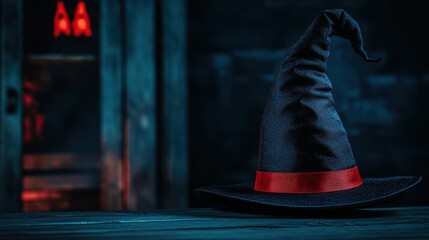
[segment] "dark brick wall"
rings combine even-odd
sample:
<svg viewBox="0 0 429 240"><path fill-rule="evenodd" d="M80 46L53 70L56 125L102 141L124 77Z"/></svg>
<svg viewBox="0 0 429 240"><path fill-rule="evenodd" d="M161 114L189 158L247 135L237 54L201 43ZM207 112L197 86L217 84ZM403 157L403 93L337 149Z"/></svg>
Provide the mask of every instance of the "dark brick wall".
<svg viewBox="0 0 429 240"><path fill-rule="evenodd" d="M278 63L287 52L287 48L293 44L320 10L331 8L343 8L360 23L365 41L365 47L371 56L381 56L383 60L378 64L363 63L353 52L348 41L338 38L334 38L328 65L328 74L332 82L337 109L347 130L362 175L367 177L401 175L422 175L429 179L429 142L428 111L429 73L427 56L429 56L429 33L425 24L427 20L423 4L416 1L339 1L232 0L190 0L189 5L189 26L190 138L191 178L192 188L203 185L230 183L253 180L256 169L260 119ZM429 184L424 180L418 189L406 195L399 203L406 204L429 204Z"/></svg>

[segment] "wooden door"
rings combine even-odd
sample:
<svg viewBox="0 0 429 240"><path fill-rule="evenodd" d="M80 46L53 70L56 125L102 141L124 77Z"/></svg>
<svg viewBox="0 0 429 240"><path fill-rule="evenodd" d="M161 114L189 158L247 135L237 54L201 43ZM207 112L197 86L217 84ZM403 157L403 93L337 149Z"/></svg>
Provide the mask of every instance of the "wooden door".
<svg viewBox="0 0 429 240"><path fill-rule="evenodd" d="M30 0L1 0L0 20L1 58L0 106L0 211L98 210L145 209L186 207L188 194L187 127L186 31L186 13L185 1L127 0L71 0L67 1L53 0L36 1ZM79 2L86 2L93 27L92 36L54 35L51 23L57 4L63 3L72 22L76 7ZM96 120L97 124L87 124L88 128L72 128L70 124L82 121L82 116L90 117L91 121ZM80 97L82 92L94 92L84 102ZM50 88L41 93L34 89L46 88L46 82ZM74 98L76 104L65 104Z"/></svg>

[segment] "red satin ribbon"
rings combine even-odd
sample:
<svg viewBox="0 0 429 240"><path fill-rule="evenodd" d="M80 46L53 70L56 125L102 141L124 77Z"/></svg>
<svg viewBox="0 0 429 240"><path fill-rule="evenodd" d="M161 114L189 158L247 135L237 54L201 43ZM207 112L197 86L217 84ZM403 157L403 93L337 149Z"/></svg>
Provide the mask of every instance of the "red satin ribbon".
<svg viewBox="0 0 429 240"><path fill-rule="evenodd" d="M269 172L257 171L256 178L254 186L254 190L257 191L273 193L318 193L331 192L355 188L363 183L358 170L357 166L349 169L335 171L315 172Z"/></svg>

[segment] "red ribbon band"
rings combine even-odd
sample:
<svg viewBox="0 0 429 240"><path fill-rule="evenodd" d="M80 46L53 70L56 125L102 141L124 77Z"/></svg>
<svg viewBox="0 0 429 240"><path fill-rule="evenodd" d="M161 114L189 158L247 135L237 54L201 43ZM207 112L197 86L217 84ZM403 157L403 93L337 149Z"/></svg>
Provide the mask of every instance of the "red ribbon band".
<svg viewBox="0 0 429 240"><path fill-rule="evenodd" d="M256 178L254 186L254 190L257 191L273 193L319 193L339 191L354 188L363 184L358 168L356 166L349 169L335 171L317 172L269 172L257 171Z"/></svg>

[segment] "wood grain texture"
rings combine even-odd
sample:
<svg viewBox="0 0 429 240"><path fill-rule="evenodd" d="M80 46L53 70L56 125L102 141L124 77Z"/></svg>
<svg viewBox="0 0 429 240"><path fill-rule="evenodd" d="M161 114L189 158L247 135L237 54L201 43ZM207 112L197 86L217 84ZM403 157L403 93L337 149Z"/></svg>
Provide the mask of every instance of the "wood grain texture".
<svg viewBox="0 0 429 240"><path fill-rule="evenodd" d="M100 101L101 105L101 170L102 174L101 179L101 197L102 209L111 210L117 210L122 209L123 205L122 200L122 173L123 139L122 97L123 85L123 62L121 20L121 0L104 0L100 2L100 71L101 97Z"/></svg>
<svg viewBox="0 0 429 240"><path fill-rule="evenodd" d="M22 81L21 77L22 59L22 42L23 8L21 0L0 0L0 7L1 15L0 26L1 35L0 44L0 60L1 75L0 79L1 89L0 95L1 99L0 114L0 203L0 212L5 211L17 211L21 209L21 203L20 199L21 189L21 160L22 138ZM13 101L14 107L8 109L8 92L13 92L16 97Z"/></svg>
<svg viewBox="0 0 429 240"><path fill-rule="evenodd" d="M128 204L129 209L152 209L157 207L157 171L156 154L157 148L156 144L157 140L156 130L157 130L156 110L157 106L156 101L155 56L155 0L128 0L124 1L125 9L125 26L126 30L125 55L126 87L127 117L127 143L128 169L129 174L128 179Z"/></svg>
<svg viewBox="0 0 429 240"><path fill-rule="evenodd" d="M100 185L100 178L98 174L91 172L87 173L61 174L53 174L38 176L34 176L30 175L23 177L23 189L28 190L62 190L85 189L98 189Z"/></svg>
<svg viewBox="0 0 429 240"><path fill-rule="evenodd" d="M161 134L161 177L160 203L162 208L182 208L187 206L188 186L188 120L187 116L188 112L187 105L188 96L187 65L186 51L187 47L186 32L186 0L166 0L161 3L162 25L162 70L161 74L162 84L162 93Z"/></svg>
<svg viewBox="0 0 429 240"><path fill-rule="evenodd" d="M209 209L192 209L160 211L94 212L30 213L8 213L0 214L0 239L75 239L79 238L92 239L131 239L137 237L148 239L287 239L291 238L310 239L423 239L429 238L429 207L417 207L413 208L384 208L365 209L346 212L330 212L301 214L297 213L280 215L267 215L231 212Z"/></svg>
<svg viewBox="0 0 429 240"><path fill-rule="evenodd" d="M66 209L73 209L76 211L80 211L99 210L99 200L98 198L99 194L99 190L84 190L75 189L71 190L23 190L22 195L23 204L22 211L27 212L39 212L62 211Z"/></svg>
<svg viewBox="0 0 429 240"><path fill-rule="evenodd" d="M51 170L49 171L56 170L72 169L75 170L93 170L98 169L98 156L94 154L80 154L58 153L52 154L23 154L22 168L24 171Z"/></svg>

